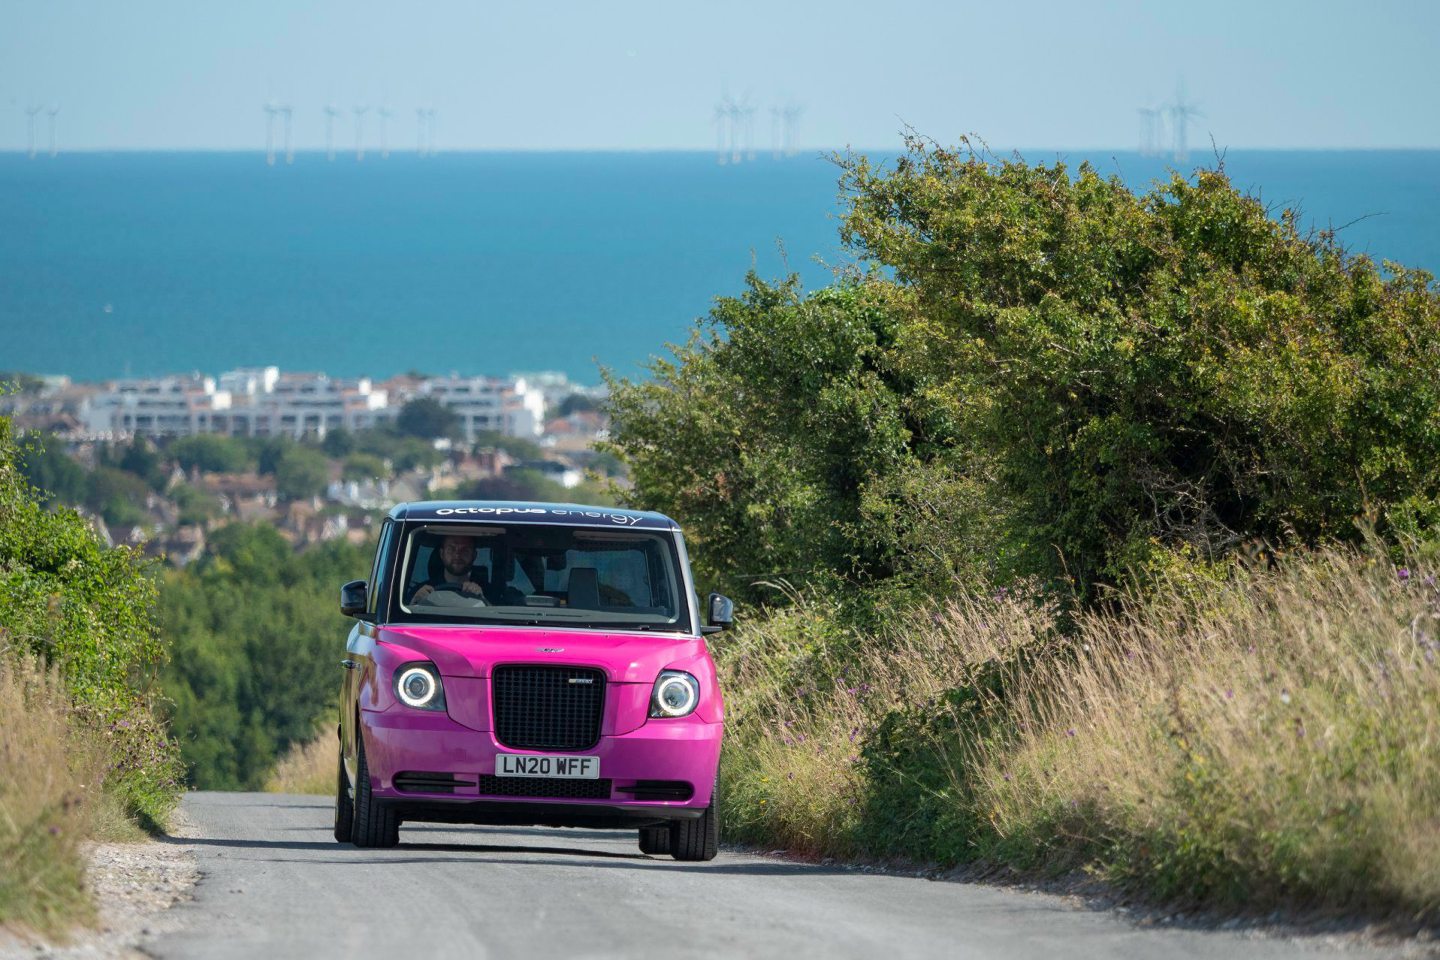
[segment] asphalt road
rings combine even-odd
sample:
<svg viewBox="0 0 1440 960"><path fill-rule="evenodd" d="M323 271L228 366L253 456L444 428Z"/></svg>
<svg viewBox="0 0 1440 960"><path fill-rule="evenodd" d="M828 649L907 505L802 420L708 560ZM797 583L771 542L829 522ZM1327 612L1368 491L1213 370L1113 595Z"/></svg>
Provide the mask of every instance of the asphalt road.
<svg viewBox="0 0 1440 960"><path fill-rule="evenodd" d="M701 957L950 958L1086 958L1372 956L1370 951L1313 940L1296 941L1231 932L1139 927L1111 911L1085 909L1064 898L986 886L864 873L724 851L713 863L687 864L639 854L632 832L406 825L398 848L378 851L336 844L330 837L330 802L324 798L255 794L195 793L184 800L186 844L194 844L201 877L194 900L174 907L179 929L147 943L145 953L163 958L454 957L459 958Z"/></svg>

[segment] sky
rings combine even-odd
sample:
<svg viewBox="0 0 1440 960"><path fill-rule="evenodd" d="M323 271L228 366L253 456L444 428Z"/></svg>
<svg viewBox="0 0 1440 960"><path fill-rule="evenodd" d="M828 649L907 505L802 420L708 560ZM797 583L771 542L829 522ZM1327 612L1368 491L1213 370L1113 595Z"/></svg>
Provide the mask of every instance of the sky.
<svg viewBox="0 0 1440 960"><path fill-rule="evenodd" d="M44 144L53 105L57 143L65 150L263 149L267 99L292 105L296 149L318 149L325 143L325 104L337 106L336 145L354 147L356 105L388 108L387 137L392 146L415 149L417 105L435 109L435 145L444 150L714 149L716 104L726 95L756 106L755 143L762 151L772 144L771 108L791 103L804 107L796 128L797 148L894 148L906 127L945 143L974 132L996 148L1135 148L1141 135L1138 108L1172 101L1180 84L1199 111L1189 141L1233 148L1440 148L1440 4L1429 0L1324 0L1078 3L1037 0L1022 3L733 0L726 2L549 2L300 0L0 0L0 151L27 148L26 106L40 106L35 137ZM377 116L365 114L365 140L378 146Z"/></svg>

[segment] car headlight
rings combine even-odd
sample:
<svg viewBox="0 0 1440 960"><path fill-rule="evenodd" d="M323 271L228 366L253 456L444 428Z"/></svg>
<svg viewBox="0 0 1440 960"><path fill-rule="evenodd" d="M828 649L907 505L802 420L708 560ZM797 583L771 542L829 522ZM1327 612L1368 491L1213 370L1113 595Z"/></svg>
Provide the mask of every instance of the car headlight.
<svg viewBox="0 0 1440 960"><path fill-rule="evenodd" d="M695 710L699 701L699 685L695 677L684 671L661 671L653 689L650 716L671 718L687 716Z"/></svg>
<svg viewBox="0 0 1440 960"><path fill-rule="evenodd" d="M418 709L435 710L445 710L445 705L443 689L437 668L431 662L405 664L395 672L395 693L398 699L407 706Z"/></svg>

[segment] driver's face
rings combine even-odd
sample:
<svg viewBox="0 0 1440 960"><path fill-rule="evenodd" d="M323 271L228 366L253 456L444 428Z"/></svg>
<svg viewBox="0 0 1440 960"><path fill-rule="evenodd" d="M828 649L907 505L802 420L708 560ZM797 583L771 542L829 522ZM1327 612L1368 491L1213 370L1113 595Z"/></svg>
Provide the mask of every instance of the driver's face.
<svg viewBox="0 0 1440 960"><path fill-rule="evenodd" d="M446 572L453 576L463 576L470 571L475 555L475 547L474 542L470 537L451 536L444 539L441 548L441 559Z"/></svg>

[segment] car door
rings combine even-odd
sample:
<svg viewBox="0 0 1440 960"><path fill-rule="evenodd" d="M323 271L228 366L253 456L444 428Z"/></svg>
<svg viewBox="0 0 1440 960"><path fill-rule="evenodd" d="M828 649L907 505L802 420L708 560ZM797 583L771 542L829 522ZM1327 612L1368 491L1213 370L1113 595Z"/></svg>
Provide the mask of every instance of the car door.
<svg viewBox="0 0 1440 960"><path fill-rule="evenodd" d="M399 524L387 518L383 523L368 585L369 606L365 616L356 618L348 635L345 655L341 662L343 669L339 724L341 748L347 767L347 774L353 778L357 731L355 723L361 686L373 669L373 659L371 655L379 622L385 616L390 569L393 565L394 543Z"/></svg>

